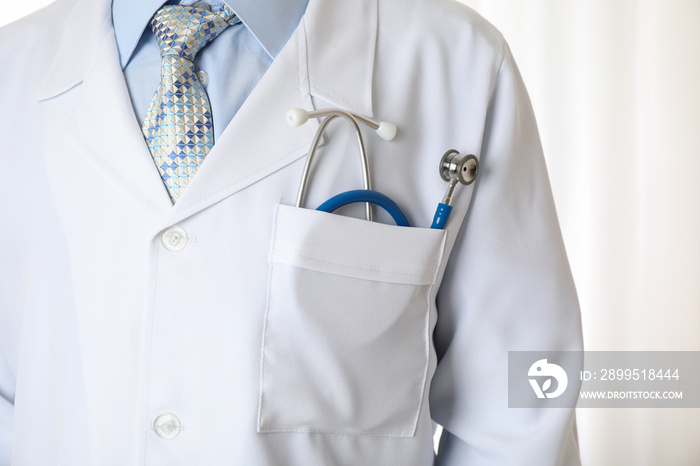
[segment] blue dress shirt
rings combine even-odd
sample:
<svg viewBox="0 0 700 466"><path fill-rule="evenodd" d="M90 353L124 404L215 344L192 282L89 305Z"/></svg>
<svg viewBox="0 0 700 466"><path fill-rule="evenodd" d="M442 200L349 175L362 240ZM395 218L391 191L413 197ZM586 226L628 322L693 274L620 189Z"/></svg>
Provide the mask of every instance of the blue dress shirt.
<svg viewBox="0 0 700 466"><path fill-rule="evenodd" d="M244 25L230 26L195 56L195 69L207 72L209 79L205 88L209 97L212 111L215 140L219 137L290 37L304 12L308 0L225 0ZM163 0L113 0L112 11L116 40L120 55L121 64L135 113L139 123L144 120L150 102L160 81L161 60L159 47L149 25L153 14L164 4ZM197 0L183 0L179 2L167 2L187 5L195 4ZM210 0L210 4L220 4L223 0Z"/></svg>

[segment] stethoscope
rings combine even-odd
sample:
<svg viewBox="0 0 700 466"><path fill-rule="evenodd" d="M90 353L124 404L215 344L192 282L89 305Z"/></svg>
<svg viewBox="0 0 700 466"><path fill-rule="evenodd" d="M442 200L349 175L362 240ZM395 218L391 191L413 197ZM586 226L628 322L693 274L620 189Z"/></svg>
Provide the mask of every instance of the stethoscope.
<svg viewBox="0 0 700 466"><path fill-rule="evenodd" d="M363 174L363 189L344 192L336 195L321 204L316 210L330 213L343 206L359 202L366 203L366 220L373 221L372 204L377 205L389 213L398 226L410 227L409 221L399 206L387 196L372 189L368 160L362 132L358 122L362 122L374 129L378 136L387 141L393 140L397 132L396 126L386 122L377 122L356 113L334 108L311 111L296 108L288 111L286 120L291 127L301 126L311 118L325 117L317 129L306 159L296 200L296 207L302 207L308 186L311 166L322 137L329 123L335 119L341 117L349 122L354 128L360 154ZM452 200L457 184L468 185L474 182L478 174L479 168L478 159L473 155L460 154L457 150L449 150L441 158L439 168L441 178L448 182L448 188L436 210L431 228L436 229L444 229L452 210Z"/></svg>

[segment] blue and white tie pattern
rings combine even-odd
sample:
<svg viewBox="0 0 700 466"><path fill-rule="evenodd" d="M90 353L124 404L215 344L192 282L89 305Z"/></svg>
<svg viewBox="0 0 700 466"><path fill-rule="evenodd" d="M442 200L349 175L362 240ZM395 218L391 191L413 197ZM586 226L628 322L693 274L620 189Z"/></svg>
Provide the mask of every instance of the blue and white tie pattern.
<svg viewBox="0 0 700 466"><path fill-rule="evenodd" d="M167 5L158 10L150 23L160 47L162 63L160 83L151 102L142 127L143 134L172 201L176 202L214 144L211 108L207 95L195 72L193 61L196 54L226 28L240 21L225 4L214 6L211 11L191 6Z"/></svg>

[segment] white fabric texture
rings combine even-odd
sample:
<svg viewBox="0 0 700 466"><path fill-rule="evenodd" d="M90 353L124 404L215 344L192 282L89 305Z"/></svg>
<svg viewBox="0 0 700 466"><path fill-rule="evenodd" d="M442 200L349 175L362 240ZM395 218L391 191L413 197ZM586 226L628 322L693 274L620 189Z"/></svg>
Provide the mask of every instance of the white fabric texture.
<svg viewBox="0 0 700 466"><path fill-rule="evenodd" d="M393 226L311 210L280 205L277 210L274 222L263 345L259 432L300 432L397 437L410 437L415 434L429 363L431 293L443 255L446 231Z"/></svg>
<svg viewBox="0 0 700 466"><path fill-rule="evenodd" d="M463 0L502 30L517 58L536 113L562 229L581 302L585 345L588 350L700 350L700 241L700 184L697 179L700 166L700 3L695 0L529 0ZM582 463L644 466L698 464L700 460L698 409L590 410L578 410Z"/></svg>

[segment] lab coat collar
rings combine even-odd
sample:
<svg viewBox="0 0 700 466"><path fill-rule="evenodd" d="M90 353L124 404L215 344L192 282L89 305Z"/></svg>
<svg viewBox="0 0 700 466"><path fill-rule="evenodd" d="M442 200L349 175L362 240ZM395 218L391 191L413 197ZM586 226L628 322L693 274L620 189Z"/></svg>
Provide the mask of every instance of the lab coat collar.
<svg viewBox="0 0 700 466"><path fill-rule="evenodd" d="M305 33L308 38L308 74L311 94L345 109L372 116L372 81L377 31L377 0L352 1L336 0L311 0L303 17ZM112 28L112 12L110 0L76 0L69 21L52 64L41 85L37 95L38 100L43 100L57 95L81 83L94 57L99 34L108 27Z"/></svg>
<svg viewBox="0 0 700 466"><path fill-rule="evenodd" d="M226 0L226 2L259 42L272 59L276 57L295 29L306 7L307 0ZM148 25L153 15L163 4L165 0L113 0L112 12L117 44L119 50L122 69L126 67L141 37L144 30ZM194 4L195 0L183 0L181 4ZM207 0L212 5L222 0Z"/></svg>
<svg viewBox="0 0 700 466"><path fill-rule="evenodd" d="M111 1L107 0L78 0L74 2L62 37L56 38L57 48L52 63L39 87L36 97L40 101L56 96L81 83L95 55L97 47L96 41L101 32L111 24Z"/></svg>
<svg viewBox="0 0 700 466"><path fill-rule="evenodd" d="M305 21L309 47L309 58L308 69L312 96L313 95L342 108L362 114L369 117L373 116L372 105L372 88L377 32L377 0L352 1L342 0L311 0L308 6Z"/></svg>
<svg viewBox="0 0 700 466"><path fill-rule="evenodd" d="M348 1L344 0L311 0L297 30L222 134L202 165L162 224L165 227L193 214L297 160L307 153L319 122L313 119L298 128L288 128L285 116L288 109L296 107L313 110L311 96L319 98L332 105L372 117L372 85L377 25L377 0ZM353 23L352 18L363 18Z"/></svg>
<svg viewBox="0 0 700 466"><path fill-rule="evenodd" d="M110 0L77 0L52 65L41 86L39 100L55 97L82 83L77 107L66 120L67 131L75 133L81 145L113 183L161 218L163 226L177 222L236 192L291 163L306 154L318 123L314 119L298 128L288 128L285 122L286 111L294 106L313 110L312 96L344 109L372 116L372 82L377 22L376 0L311 0L297 29L222 135L178 202L172 205L148 150L133 112L122 72L112 24Z"/></svg>

